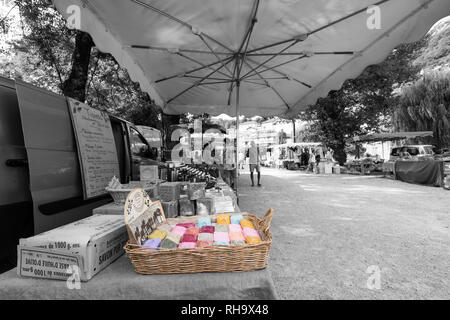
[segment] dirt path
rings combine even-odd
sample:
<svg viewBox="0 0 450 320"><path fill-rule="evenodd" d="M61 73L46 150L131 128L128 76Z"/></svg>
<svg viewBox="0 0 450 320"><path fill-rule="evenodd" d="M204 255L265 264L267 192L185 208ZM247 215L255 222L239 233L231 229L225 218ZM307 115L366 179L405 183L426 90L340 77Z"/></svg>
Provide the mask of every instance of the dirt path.
<svg viewBox="0 0 450 320"><path fill-rule="evenodd" d="M289 299L450 299L450 192L443 189L409 184L389 179L346 175L322 176L289 171L263 168L262 188L250 187L249 174L243 173L240 179L240 209L261 215L271 206L276 210L271 228L274 238L269 265L270 270L280 298ZM366 285L370 276L375 277L379 267L381 289L370 290ZM370 273L365 273L370 266L375 266Z"/></svg>

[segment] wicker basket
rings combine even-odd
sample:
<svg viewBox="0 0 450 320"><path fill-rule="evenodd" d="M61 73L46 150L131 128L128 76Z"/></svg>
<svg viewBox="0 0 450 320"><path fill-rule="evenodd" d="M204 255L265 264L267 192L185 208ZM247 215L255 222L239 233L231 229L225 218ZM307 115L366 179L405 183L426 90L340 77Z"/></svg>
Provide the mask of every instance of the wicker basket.
<svg viewBox="0 0 450 320"><path fill-rule="evenodd" d="M113 199L116 204L125 204L126 200L127 197L130 192L136 188L142 188L148 193L157 185L151 182L139 181L131 181L127 184L123 184L121 189L111 189L107 187L105 190L110 193Z"/></svg>
<svg viewBox="0 0 450 320"><path fill-rule="evenodd" d="M274 209L270 209L262 219L252 214L243 213L244 217L252 222L259 233L263 241L258 244L248 245L250 244L227 246L217 246L202 248L189 248L161 249L153 251L144 250L141 246L127 243L124 248L128 256L131 260L137 273L149 275L154 274L175 274L209 272L228 272L249 271L263 269L267 266L270 248L272 243L272 236L270 230L270 224ZM199 216L187 217L167 219L166 221L175 223L196 222ZM211 217L213 221L218 215L213 215Z"/></svg>

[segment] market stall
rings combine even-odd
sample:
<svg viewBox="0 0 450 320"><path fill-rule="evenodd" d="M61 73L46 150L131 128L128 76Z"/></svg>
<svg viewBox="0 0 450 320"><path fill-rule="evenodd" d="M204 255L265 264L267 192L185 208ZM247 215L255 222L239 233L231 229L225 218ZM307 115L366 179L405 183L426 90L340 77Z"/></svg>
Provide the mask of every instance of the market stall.
<svg viewBox="0 0 450 320"><path fill-rule="evenodd" d="M350 172L362 174L370 174L374 172L382 172L386 176L390 176L395 177L396 161L391 161L391 158L383 159L379 157L367 157L363 159L356 159L346 164ZM382 154L385 154L385 148L384 144L387 142L398 142L403 140L432 137L434 133L431 131L423 131L419 132L404 132L382 133L378 133L361 136L356 136L348 141L356 144L356 148L357 150L360 144L365 143L382 142Z"/></svg>
<svg viewBox="0 0 450 320"><path fill-rule="evenodd" d="M236 116L236 140L239 139L239 115L255 115L293 117L348 79L357 76L369 65L379 62L398 44L417 40L440 18L450 13L446 0L386 0L377 2L385 24L384 28L369 28L367 12L373 1L349 0L344 6L341 1L228 1L128 0L54 0L55 7L71 22L74 7L79 10L78 28L89 33L100 51L110 53L161 109L166 114L232 114ZM109 267L94 268L89 275L98 274L80 287L85 291L67 290L66 281L40 280L17 278L13 271L1 276L0 291L8 287L7 296L56 297L73 296L96 297L145 298L146 293L156 298L275 298L267 272L229 273L225 271L257 270L266 267L272 238L270 232L270 209L262 219L254 215L227 214L211 215L208 227L226 231L232 217L240 217L241 234L234 235L239 244L232 243L230 232L216 231L205 248L195 246L194 241L184 241L176 231L199 227L169 226L163 231L164 211L160 202L144 199L128 202L140 212L124 211L128 238L125 248L128 255L115 261L108 259ZM146 276L133 272L130 259L137 273L182 273L184 258L189 260L186 269L196 265L200 271L216 268L226 273L212 274ZM162 202L180 202L181 186L175 180L161 185ZM35 275L34 259L22 258L17 273ZM60 253L58 258L72 261L83 268L78 253L65 248L67 257ZM154 208L158 215L144 221L147 210L146 206ZM182 210L187 219L197 219L193 224L199 224L201 218ZM200 198L182 197L187 207ZM38 277L49 277L48 273L39 269ZM42 262L49 268L56 268L59 264ZM29 244L28 253L40 250ZM117 255L122 247L116 246L111 251ZM65 279L66 273L50 275ZM192 239L199 234L183 234ZM196 186L187 191L199 192ZM100 260L110 258L106 252ZM219 253L220 259L215 259L214 253ZM66 234L60 231L57 236L62 237ZM238 164L238 152L234 153ZM148 240L154 244L145 246ZM49 260L57 256L49 254ZM155 260L163 262L153 265Z"/></svg>
<svg viewBox="0 0 450 320"><path fill-rule="evenodd" d="M395 161L395 179L406 182L411 183L440 187L444 186L444 161L428 160L426 161Z"/></svg>

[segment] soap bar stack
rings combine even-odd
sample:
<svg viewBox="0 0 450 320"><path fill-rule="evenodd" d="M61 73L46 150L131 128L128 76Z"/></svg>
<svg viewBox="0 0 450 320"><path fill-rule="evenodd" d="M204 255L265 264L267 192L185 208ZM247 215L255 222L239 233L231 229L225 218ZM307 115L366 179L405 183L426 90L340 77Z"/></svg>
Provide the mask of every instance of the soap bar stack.
<svg viewBox="0 0 450 320"><path fill-rule="evenodd" d="M257 244L261 242L262 242L261 238L258 232L251 221L245 219L241 219L240 223L245 240L248 244Z"/></svg>
<svg viewBox="0 0 450 320"><path fill-rule="evenodd" d="M229 214L221 214L217 216L217 223L215 228L214 237L214 245L229 245L231 244L229 234L230 216Z"/></svg>
<svg viewBox="0 0 450 320"><path fill-rule="evenodd" d="M182 238L180 245L179 243L179 248L195 248L197 245L197 239L200 232L200 229L193 224L191 225L193 226L188 226L185 233Z"/></svg>
<svg viewBox="0 0 450 320"><path fill-rule="evenodd" d="M199 217L197 223L180 223L174 226L166 222L162 224L155 230L151 234L143 245L144 249L150 251L157 250L157 248L169 249L178 248L197 248L217 246L243 245L248 244L257 244L262 242L261 237L252 222L246 219L241 215L221 214L217 216L217 222L213 224L210 216L205 216Z"/></svg>
<svg viewBox="0 0 450 320"><path fill-rule="evenodd" d="M182 226L178 226L173 227L166 237L162 242L160 247L163 248L168 249L177 248L181 241L181 239L184 235L186 231L186 228Z"/></svg>
<svg viewBox="0 0 450 320"><path fill-rule="evenodd" d="M214 237L214 225L213 227L211 221L210 217L200 217L198 220L197 226L199 227L199 232L197 242L197 247L210 247L213 245Z"/></svg>

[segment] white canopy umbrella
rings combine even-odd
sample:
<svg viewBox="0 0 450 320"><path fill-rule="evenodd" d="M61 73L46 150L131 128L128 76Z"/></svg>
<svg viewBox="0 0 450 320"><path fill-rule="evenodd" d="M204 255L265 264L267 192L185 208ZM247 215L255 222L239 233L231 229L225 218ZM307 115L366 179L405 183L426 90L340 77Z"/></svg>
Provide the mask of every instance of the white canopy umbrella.
<svg viewBox="0 0 450 320"><path fill-rule="evenodd" d="M381 62L399 44L416 40L423 36L436 21L450 13L450 0L211 0L54 0L57 9L71 21L75 21L73 4L81 9L80 28L91 34L98 48L102 51L111 53L116 59L167 114L199 113L236 115L232 96L240 90L240 114L248 116L258 115L269 116L275 115L292 116L332 90L339 88L346 79L356 77L369 65ZM379 11L375 9L366 10L371 5L379 6ZM379 13L380 26L376 24Z"/></svg>
<svg viewBox="0 0 450 320"><path fill-rule="evenodd" d="M338 89L346 79L357 77L368 65L382 62L396 45L420 39L439 18L450 15L450 0L184 0L54 0L55 7L69 20L91 35L99 50L111 53L116 59L167 114L180 114L184 113L217 115L222 114L254 116L254 115L291 117L334 89ZM79 10L81 20L77 21Z"/></svg>

